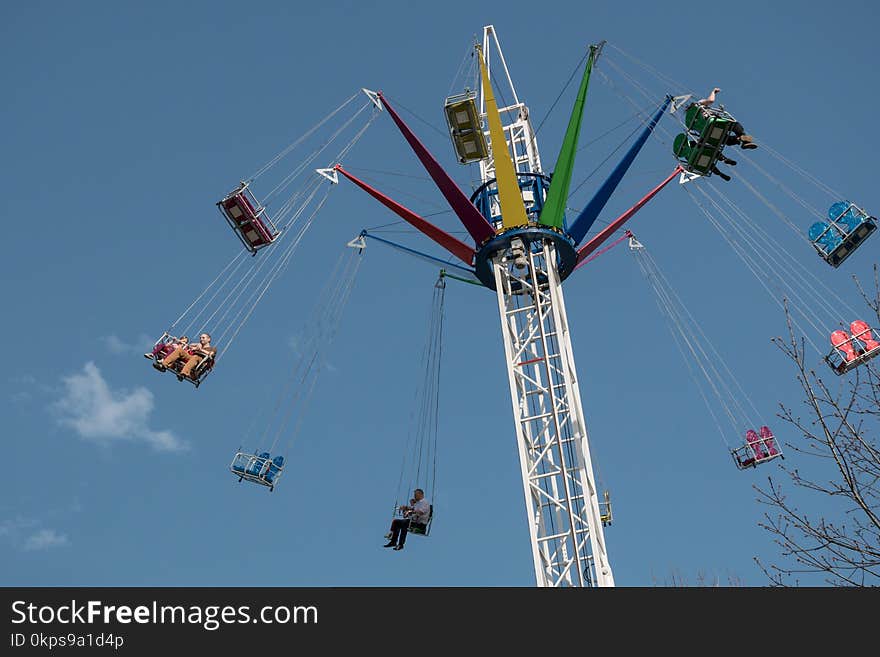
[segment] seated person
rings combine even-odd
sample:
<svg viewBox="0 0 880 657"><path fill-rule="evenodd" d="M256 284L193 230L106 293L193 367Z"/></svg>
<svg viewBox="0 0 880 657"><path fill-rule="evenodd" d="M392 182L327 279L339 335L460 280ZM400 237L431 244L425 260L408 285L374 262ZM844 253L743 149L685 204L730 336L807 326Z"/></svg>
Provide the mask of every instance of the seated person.
<svg viewBox="0 0 880 657"><path fill-rule="evenodd" d="M708 96L693 103L689 107L686 114L688 125L692 125L692 129L698 134L702 133L702 128L705 124L705 118L708 118L708 114L701 109L704 107L709 107L715 102L716 96L722 89L715 86ZM729 127L729 133L726 140L726 145L734 145L738 144L744 149L753 149L758 147L753 141L753 137L745 133L745 131L741 123L737 121L733 121ZM698 119L691 124L692 118ZM703 121L699 121L702 116Z"/></svg>
<svg viewBox="0 0 880 657"><path fill-rule="evenodd" d="M179 346L170 354L161 361L161 365L165 368L169 367L178 360L185 357L186 361L184 365L178 374L178 380L183 380L183 378L191 378L192 370L198 366L205 358L216 356L217 349L210 344L211 340L210 334L206 333L202 333L199 337L199 344L192 346L187 349Z"/></svg>
<svg viewBox="0 0 880 657"><path fill-rule="evenodd" d="M144 353L145 357L159 361L171 354L177 347L187 348L189 341L188 336L184 335L166 342L160 340L154 347L151 353Z"/></svg>
<svg viewBox="0 0 880 657"><path fill-rule="evenodd" d="M684 133L681 133L674 139L673 150L676 156L681 160L689 164L697 144L693 139L689 139ZM713 163L710 171L726 181L730 181L731 177L718 169L717 164ZM728 158L719 152L716 159L732 166L736 165L736 161Z"/></svg>
<svg viewBox="0 0 880 657"><path fill-rule="evenodd" d="M399 550L403 549L407 534L411 523L424 529L430 519L430 504L424 497L424 491L418 487L414 492L414 496L410 501L410 506L402 505L400 509L405 517L392 519L390 530L386 537L390 540L384 547L390 547Z"/></svg>

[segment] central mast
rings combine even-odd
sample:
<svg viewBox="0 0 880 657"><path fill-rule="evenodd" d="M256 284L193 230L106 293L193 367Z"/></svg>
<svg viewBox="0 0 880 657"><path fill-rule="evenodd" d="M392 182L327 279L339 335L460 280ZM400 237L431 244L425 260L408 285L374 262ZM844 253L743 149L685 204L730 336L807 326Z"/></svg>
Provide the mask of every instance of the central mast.
<svg viewBox="0 0 880 657"><path fill-rule="evenodd" d="M607 553L569 329L561 285L560 266L570 270L573 247L562 233L536 223L551 183L542 170L538 148L527 107L518 98L493 27L484 26L482 52L485 64L480 89L480 110L490 149L490 157L480 161L482 184L472 196L473 202L499 233L480 249L477 266L483 280L492 277L497 295L536 582L538 586L614 586L614 580ZM504 177L496 168L495 151L501 147L509 151L528 224L506 227L503 215ZM506 82L512 104L496 108L501 120L500 132L491 129L494 94L491 89L490 46L494 43L503 76L495 75L502 85ZM492 133L503 134L505 144L493 142Z"/></svg>
<svg viewBox="0 0 880 657"><path fill-rule="evenodd" d="M604 538L603 520L610 521L610 502L606 496L606 516L601 514L561 284L592 253L677 175L679 167L642 199L579 247L673 98L668 95L605 182L569 226L565 215L591 70L605 42L589 46L583 74L551 179L543 170L527 107L516 94L494 27L485 26L481 45L475 45L480 77L479 92L469 89L445 99L444 112L458 163L480 163L481 181L469 198L382 94L370 92L387 112L473 241L466 243L337 165L333 171L341 173L464 265L416 253L458 270L468 280L495 291L498 303L536 581L539 586L614 586ZM490 73L492 45L497 63L495 67L500 107Z"/></svg>

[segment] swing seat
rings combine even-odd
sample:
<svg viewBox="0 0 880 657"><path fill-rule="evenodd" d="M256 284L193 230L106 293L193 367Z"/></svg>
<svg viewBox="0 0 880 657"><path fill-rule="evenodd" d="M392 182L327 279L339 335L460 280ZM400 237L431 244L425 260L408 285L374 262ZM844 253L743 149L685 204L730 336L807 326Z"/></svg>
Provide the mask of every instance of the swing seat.
<svg viewBox="0 0 880 657"><path fill-rule="evenodd" d="M173 336L168 332L164 332L162 336L155 342L153 348L150 353L145 353L144 356L154 362L163 359L173 352L174 346L179 337Z"/></svg>
<svg viewBox="0 0 880 657"><path fill-rule="evenodd" d="M713 107L702 107L693 102L685 113L685 126L694 136L699 138L699 143L704 143L708 145L725 145L727 136L736 120L733 116L721 108Z"/></svg>
<svg viewBox="0 0 880 657"><path fill-rule="evenodd" d="M734 117L721 108L702 107L694 103L687 109L685 117L685 125L690 134L682 133L675 138L673 150L680 163L684 164L688 172L711 177L712 171L726 144L727 137L735 121Z"/></svg>
<svg viewBox="0 0 880 657"><path fill-rule="evenodd" d="M246 480L270 488L270 491L274 490L274 485L280 475L283 468L283 456L277 456L271 460L269 451L256 454L240 451L235 454L230 465L230 471L239 478L239 481Z"/></svg>
<svg viewBox="0 0 880 657"><path fill-rule="evenodd" d="M268 467L264 476L265 481L273 485L278 477L280 477L283 469L284 457L279 455L274 457L268 465Z"/></svg>
<svg viewBox="0 0 880 657"><path fill-rule="evenodd" d="M183 368L186 363L186 358L180 358L167 367L161 366L162 360L174 351L168 348L176 338L166 333L159 341L164 343L165 348L157 354L152 362L153 367L162 371L169 370L180 377ZM189 376L183 377L183 380L190 381L197 389L209 373L213 368L215 363L215 355L210 355L202 359L191 371Z"/></svg>
<svg viewBox="0 0 880 657"><path fill-rule="evenodd" d="M820 221L812 224L808 232L809 238L821 256L825 259L843 242L843 233L839 226L824 221Z"/></svg>
<svg viewBox="0 0 880 657"><path fill-rule="evenodd" d="M613 516L610 498L610 493L607 489L604 493L604 502L599 502L600 520L603 526L608 526L612 524Z"/></svg>
<svg viewBox="0 0 880 657"><path fill-rule="evenodd" d="M768 443L766 438L761 438L757 443L757 448L751 444L747 443L731 451L735 463L738 469L743 470L756 467L758 465L779 458L785 458L775 443Z"/></svg>
<svg viewBox="0 0 880 657"><path fill-rule="evenodd" d="M242 183L238 188L216 203L219 209L249 252L255 255L258 250L272 243L280 234L263 207L250 191L247 183Z"/></svg>
<svg viewBox="0 0 880 657"><path fill-rule="evenodd" d="M688 172L708 177L712 175L712 171L723 148L723 144L710 145L697 142L692 144L688 137L685 133L681 133L674 138L673 151L679 161Z"/></svg>
<svg viewBox="0 0 880 657"><path fill-rule="evenodd" d="M183 379L191 383L197 388L199 387L209 372L213 369L215 358L213 355L204 358L193 368L188 376L184 376ZM167 369L180 376L186 362L184 358L180 358L169 366Z"/></svg>
<svg viewBox="0 0 880 657"><path fill-rule="evenodd" d="M476 106L476 92L468 91L464 93L448 97L444 104L444 111L456 153L458 161L463 164L479 161L488 157L488 145L482 129L479 113Z"/></svg>
<svg viewBox="0 0 880 657"><path fill-rule="evenodd" d="M408 533L420 536L429 536L431 523L433 518L433 503L429 507L429 515L426 523L418 523L411 521L408 528Z"/></svg>
<svg viewBox="0 0 880 657"><path fill-rule="evenodd" d="M880 355L880 332L864 324L864 329L848 339L833 339L838 332L836 330L832 335L832 350L824 359L834 372L838 375L842 375L854 369L860 365Z"/></svg>
<svg viewBox="0 0 880 657"><path fill-rule="evenodd" d="M816 222L811 226L809 234L811 241L821 257L829 264L837 269L877 228L876 218L870 216L863 210L849 201L840 201L831 206L828 213L829 222Z"/></svg>

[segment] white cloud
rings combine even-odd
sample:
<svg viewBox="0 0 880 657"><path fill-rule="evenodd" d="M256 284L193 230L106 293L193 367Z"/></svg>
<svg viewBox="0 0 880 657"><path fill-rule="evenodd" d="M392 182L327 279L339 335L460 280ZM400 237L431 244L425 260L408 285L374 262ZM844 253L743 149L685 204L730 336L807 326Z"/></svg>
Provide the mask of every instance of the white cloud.
<svg viewBox="0 0 880 657"><path fill-rule="evenodd" d="M16 539L20 535L23 530L36 526L36 521L19 516L14 519L3 521L0 525L0 538Z"/></svg>
<svg viewBox="0 0 880 657"><path fill-rule="evenodd" d="M73 428L82 438L104 444L122 440L141 440L162 451L174 451L183 449L187 446L171 432L166 430L156 431L148 426L149 417L154 407L153 394L147 389L139 387L130 392L125 391L113 392L95 364L88 361L81 372L63 378L64 394L55 404L62 425Z"/></svg>
<svg viewBox="0 0 880 657"><path fill-rule="evenodd" d="M115 335L110 335L102 338L111 353L118 354L124 353L128 351L130 346L125 343Z"/></svg>
<svg viewBox="0 0 880 657"><path fill-rule="evenodd" d="M70 544L68 536L50 528L40 528L41 522L35 519L18 516L18 517L0 522L0 540L24 551L39 551Z"/></svg>
<svg viewBox="0 0 880 657"><path fill-rule="evenodd" d="M27 551L44 550L69 544L68 537L64 534L60 534L52 529L41 529L27 538L24 542L22 548Z"/></svg>
<svg viewBox="0 0 880 657"><path fill-rule="evenodd" d="M17 376L8 379L9 383L18 389L9 396L9 400L16 404L23 404L30 401L34 398L34 392L40 392L44 393L49 391L50 387L38 382L34 376L29 374Z"/></svg>
<svg viewBox="0 0 880 657"><path fill-rule="evenodd" d="M156 340L147 335L142 333L137 338L131 345L114 334L100 338L107 348L112 354L120 355L141 354L149 352Z"/></svg>

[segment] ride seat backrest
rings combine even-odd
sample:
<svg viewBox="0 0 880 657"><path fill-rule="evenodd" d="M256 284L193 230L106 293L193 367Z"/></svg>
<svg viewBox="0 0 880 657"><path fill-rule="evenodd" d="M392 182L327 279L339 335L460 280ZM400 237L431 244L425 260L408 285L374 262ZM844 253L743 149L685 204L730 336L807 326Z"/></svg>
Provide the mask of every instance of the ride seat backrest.
<svg viewBox="0 0 880 657"><path fill-rule="evenodd" d="M679 133L674 139L673 147L673 151L676 157L687 160L689 157L691 150L688 144L688 139L687 135L683 133Z"/></svg>
<svg viewBox="0 0 880 657"><path fill-rule="evenodd" d="M809 239L814 242L821 237L823 233L829 226L828 222L823 221L819 221L812 224L809 229L808 234Z"/></svg>
<svg viewBox="0 0 880 657"><path fill-rule="evenodd" d="M744 468L754 464L755 458L751 448L746 446L747 447L741 447L734 451L736 459L739 465Z"/></svg>
<svg viewBox="0 0 880 657"><path fill-rule="evenodd" d="M828 218L836 223L844 225L851 231L864 221L864 218L855 213L849 201L844 200L832 204L828 211Z"/></svg>
<svg viewBox="0 0 880 657"><path fill-rule="evenodd" d="M834 348L843 352L846 361L852 361L857 357L851 340L851 336L845 331L841 330L835 330L830 337L831 343Z"/></svg>
<svg viewBox="0 0 880 657"><path fill-rule="evenodd" d="M235 196L222 202L222 206L225 210L228 216L231 217L237 225L245 214L237 202Z"/></svg>
<svg viewBox="0 0 880 657"><path fill-rule="evenodd" d="M279 455L274 457L270 463L269 463L267 471L265 475L265 479L271 483L275 478L281 471L282 465L283 467L284 457Z"/></svg>
<svg viewBox="0 0 880 657"><path fill-rule="evenodd" d="M726 143L730 122L725 119L714 118L707 121L706 126L700 136L700 143L720 150Z"/></svg>
<svg viewBox="0 0 880 657"><path fill-rule="evenodd" d="M237 224L241 225L251 220L254 216L254 211L246 196L242 193L237 193L222 204L227 208L230 216L234 218Z"/></svg>
<svg viewBox="0 0 880 657"><path fill-rule="evenodd" d="M760 426L760 435L763 440L763 442L768 451L771 456L776 455L778 451L775 446L774 435L768 426Z"/></svg>
<svg viewBox="0 0 880 657"><path fill-rule="evenodd" d="M757 433L754 430L750 429L746 433L746 438L747 442L752 449L757 459L765 458L766 456L762 447L761 440Z"/></svg>
<svg viewBox="0 0 880 657"><path fill-rule="evenodd" d="M823 247L826 253L830 253L842 242L842 238L837 229L826 222L823 221L814 223L810 228L809 233L809 239Z"/></svg>
<svg viewBox="0 0 880 657"><path fill-rule="evenodd" d="M706 125L706 118L700 106L694 103L690 105L686 111L685 118L685 126L689 129L701 134Z"/></svg>
<svg viewBox="0 0 880 657"><path fill-rule="evenodd" d="M412 523L410 524L409 531L414 534L427 535L428 527L433 517L433 507L432 503L429 507L429 513L428 517L423 525L416 526Z"/></svg>
<svg viewBox="0 0 880 657"><path fill-rule="evenodd" d="M861 320L856 320L851 323L850 328L853 337L864 343L867 351L870 351L880 346L880 342L874 339L873 332L870 326L865 322Z"/></svg>
<svg viewBox="0 0 880 657"><path fill-rule="evenodd" d="M674 139L673 151L679 160L686 163L694 171L701 174L707 174L711 169L715 161L715 150L710 146L706 146L702 148L698 148L694 146L692 140L685 133L681 133Z"/></svg>
<svg viewBox="0 0 880 657"><path fill-rule="evenodd" d="M215 356L207 356L200 361L193 370L193 373L197 379L214 367Z"/></svg>
<svg viewBox="0 0 880 657"><path fill-rule="evenodd" d="M253 234L258 238L269 242L273 239L268 229L245 194L241 193L228 200L224 205L237 224L242 233L252 242L257 241L251 238L249 234Z"/></svg>
<svg viewBox="0 0 880 657"><path fill-rule="evenodd" d="M237 197L244 205L251 216L253 216L257 213L247 196L243 191Z"/></svg>
<svg viewBox="0 0 880 657"><path fill-rule="evenodd" d="M259 476L264 468L267 461L269 461L270 456L269 452L262 452L257 457L252 460L247 469L247 473L254 476Z"/></svg>

